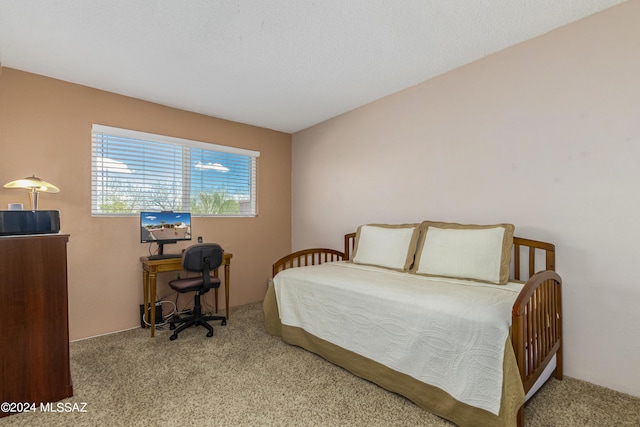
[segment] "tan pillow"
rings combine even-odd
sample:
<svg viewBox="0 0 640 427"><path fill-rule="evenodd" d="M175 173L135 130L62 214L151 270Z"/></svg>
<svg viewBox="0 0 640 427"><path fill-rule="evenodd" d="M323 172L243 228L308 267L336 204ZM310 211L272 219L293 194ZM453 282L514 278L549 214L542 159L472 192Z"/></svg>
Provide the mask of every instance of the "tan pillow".
<svg viewBox="0 0 640 427"><path fill-rule="evenodd" d="M397 225L379 224L371 224L358 227L355 240L352 261L357 264L364 264L388 268L401 271L408 271L414 260L420 228L420 224L401 224Z"/></svg>
<svg viewBox="0 0 640 427"><path fill-rule="evenodd" d="M421 234L415 261L410 272L424 275L468 279L497 284L506 284L509 279L509 273L514 230L513 224L473 225L425 221L421 225Z"/></svg>

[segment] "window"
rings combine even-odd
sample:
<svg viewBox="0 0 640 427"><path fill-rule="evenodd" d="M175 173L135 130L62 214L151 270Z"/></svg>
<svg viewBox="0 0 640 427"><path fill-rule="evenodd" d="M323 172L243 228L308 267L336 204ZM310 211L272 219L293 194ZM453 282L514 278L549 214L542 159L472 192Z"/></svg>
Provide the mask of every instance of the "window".
<svg viewBox="0 0 640 427"><path fill-rule="evenodd" d="M135 214L143 210L159 210L190 211L193 215L212 216L256 216L256 169L260 152L98 125L92 125L92 215L120 215Z"/></svg>

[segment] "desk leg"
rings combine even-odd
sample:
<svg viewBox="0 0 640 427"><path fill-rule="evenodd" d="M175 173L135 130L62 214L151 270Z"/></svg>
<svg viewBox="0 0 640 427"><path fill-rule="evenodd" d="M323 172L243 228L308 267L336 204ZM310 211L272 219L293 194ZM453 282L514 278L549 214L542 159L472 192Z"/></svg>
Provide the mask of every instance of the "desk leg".
<svg viewBox="0 0 640 427"><path fill-rule="evenodd" d="M214 296L215 308L215 312L217 315L219 311L218 306L218 302L219 288L214 288ZM219 273L217 268L213 273L214 277L214 278L218 278Z"/></svg>
<svg viewBox="0 0 640 427"><path fill-rule="evenodd" d="M224 265L225 279L225 308L226 310L225 315L227 319L228 320L230 316L229 313L229 299L230 277L230 267L229 263Z"/></svg>
<svg viewBox="0 0 640 427"><path fill-rule="evenodd" d="M147 270L143 269L142 273L143 283L143 320L145 315L148 311L149 305L149 273ZM148 326L143 322L143 327L145 328Z"/></svg>
<svg viewBox="0 0 640 427"><path fill-rule="evenodd" d="M150 290L149 297L149 303L151 307L150 319L151 327L151 337L155 336L155 320L156 311L155 307L156 285L156 281L157 277L156 272L149 272L149 286Z"/></svg>

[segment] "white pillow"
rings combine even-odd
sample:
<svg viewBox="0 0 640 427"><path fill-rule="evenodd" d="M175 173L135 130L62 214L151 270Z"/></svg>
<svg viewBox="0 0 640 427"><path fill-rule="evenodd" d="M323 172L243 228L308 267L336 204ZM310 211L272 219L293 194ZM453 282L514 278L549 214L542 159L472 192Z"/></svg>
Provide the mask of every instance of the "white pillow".
<svg viewBox="0 0 640 427"><path fill-rule="evenodd" d="M508 279L508 270L512 240L513 228L504 225L484 227L442 228L431 225L426 228L422 245L419 249L414 268L414 273L421 274L478 280L498 284L504 284Z"/></svg>
<svg viewBox="0 0 640 427"><path fill-rule="evenodd" d="M416 248L417 238L419 231L419 224L412 225L387 226L383 225L363 225L358 230L356 241L355 253L353 258L353 262L359 264L366 264L400 270L408 270L411 266Z"/></svg>

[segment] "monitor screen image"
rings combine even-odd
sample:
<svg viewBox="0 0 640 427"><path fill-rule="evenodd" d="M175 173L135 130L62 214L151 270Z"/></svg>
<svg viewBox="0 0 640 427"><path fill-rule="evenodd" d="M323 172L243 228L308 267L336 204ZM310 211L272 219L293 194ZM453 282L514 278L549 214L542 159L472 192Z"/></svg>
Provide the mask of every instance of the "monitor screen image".
<svg viewBox="0 0 640 427"><path fill-rule="evenodd" d="M188 212L180 212L159 211L155 212L140 212L140 238L142 243L155 242L159 244L172 243L184 240L191 240L191 214Z"/></svg>

